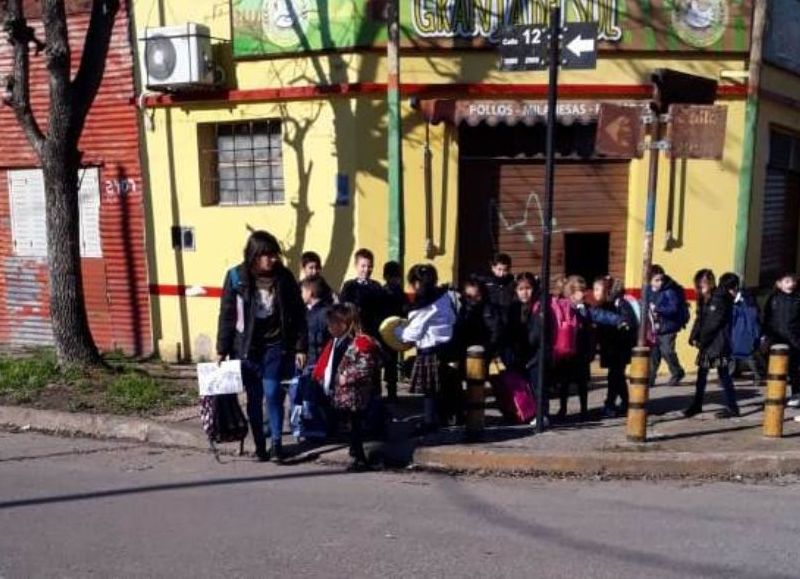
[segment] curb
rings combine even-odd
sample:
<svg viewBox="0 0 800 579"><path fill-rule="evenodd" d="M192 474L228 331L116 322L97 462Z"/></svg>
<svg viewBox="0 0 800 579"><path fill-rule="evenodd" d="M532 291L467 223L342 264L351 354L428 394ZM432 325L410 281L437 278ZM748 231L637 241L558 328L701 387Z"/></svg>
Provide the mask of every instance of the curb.
<svg viewBox="0 0 800 579"><path fill-rule="evenodd" d="M422 447L415 450L414 457L415 465L425 470L456 473L541 476L545 475L622 478L640 477L661 478L750 477L770 477L800 473L800 451L788 451L765 453L732 452L728 453L683 453L656 451L646 454L621 452L571 453L544 453L528 454L484 451L480 450Z"/></svg>
<svg viewBox="0 0 800 579"><path fill-rule="evenodd" d="M205 450L209 448L207 439L200 429L183 429L176 426L145 419L100 414L74 413L18 407L0 406L0 424L13 427L45 432L65 434L75 434L98 438L129 440L157 445Z"/></svg>
<svg viewBox="0 0 800 579"><path fill-rule="evenodd" d="M525 454L502 451L491 451L455 446L432 447L418 446L413 452L412 468L430 472L518 476L561 476L627 478L658 478L773 477L800 473L800 451L762 452L697 453L656 451L648 452L538 453ZM134 441L161 446L208 451L209 447L206 436L199 428L185 427L139 418L66 412L18 407L0 406L0 425L51 433ZM347 451L328 448L309 451L322 464L339 466L348 462Z"/></svg>

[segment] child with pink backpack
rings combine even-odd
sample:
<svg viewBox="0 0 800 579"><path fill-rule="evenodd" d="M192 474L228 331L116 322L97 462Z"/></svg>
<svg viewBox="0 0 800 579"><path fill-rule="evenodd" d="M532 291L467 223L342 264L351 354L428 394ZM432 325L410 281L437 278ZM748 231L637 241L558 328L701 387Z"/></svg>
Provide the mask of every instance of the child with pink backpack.
<svg viewBox="0 0 800 579"><path fill-rule="evenodd" d="M580 421L586 421L588 414L588 386L590 379L590 366L595 355L596 345L594 337L594 325L617 326L624 323L623 319L613 312L599 308L590 307L586 302L587 283L581 276L570 276L564 281L562 295L552 299L551 306L553 310L553 343L554 387L558 387L560 403L557 419L563 421L566 417L570 388L574 383L577 387L580 404Z"/></svg>

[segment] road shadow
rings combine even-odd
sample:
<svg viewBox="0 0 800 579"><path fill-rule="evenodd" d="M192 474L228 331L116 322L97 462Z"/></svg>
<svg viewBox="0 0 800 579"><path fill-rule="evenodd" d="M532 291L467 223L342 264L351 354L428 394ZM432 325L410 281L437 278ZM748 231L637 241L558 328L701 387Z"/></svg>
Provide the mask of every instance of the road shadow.
<svg viewBox="0 0 800 579"><path fill-rule="evenodd" d="M757 573L736 568L730 565L692 561L654 552L646 552L635 548L615 545L597 538L583 538L569 532L544 523L535 517L524 519L514 513L496 506L469 492L467 488L456 479L448 479L443 497L451 503L474 517L478 524L485 523L511 531L520 536L541 544L549 544L556 548L573 550L577 554L595 553L607 558L652 570L661 570L684 576L716 577L725 578L739 574L755 578L789 578L789 575L771 572Z"/></svg>
<svg viewBox="0 0 800 579"><path fill-rule="evenodd" d="M294 472L282 474L256 476L252 477L232 477L216 479L161 484L136 487L127 487L116 489L59 495L6 501L0 502L0 510L70 502L84 501L133 495L189 489L283 481L287 480L309 478L317 478L340 475L344 473L330 470L320 470L308 472Z"/></svg>

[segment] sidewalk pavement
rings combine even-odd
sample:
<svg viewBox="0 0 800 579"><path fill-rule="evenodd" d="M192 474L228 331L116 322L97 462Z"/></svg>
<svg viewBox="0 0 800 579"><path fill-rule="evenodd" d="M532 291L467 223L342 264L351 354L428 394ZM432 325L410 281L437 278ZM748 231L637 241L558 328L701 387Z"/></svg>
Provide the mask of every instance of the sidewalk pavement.
<svg viewBox="0 0 800 579"><path fill-rule="evenodd" d="M685 477L693 478L755 476L775 476L800 473L800 423L792 420L799 411L787 408L783 439L766 439L761 435L763 389L743 381L736 383L743 417L731 419L718 419L713 416L721 407L721 392L713 382L710 386L704 413L691 419L684 419L680 411L689 405L693 392L690 375L681 387L658 386L651 390L648 442L644 445L626 441L624 418L602 419L602 404L605 393L604 385L598 381L590 393L590 419L584 423L577 423L577 396L570 399L570 419L539 435L531 426L504 426L496 409L487 410L487 427L482 442L465 444L462 429L451 428L418 439L413 434L422 400L407 394L393 410L396 421L390 424L387 443L371 443L370 451L381 453L388 464L413 466L425 470L503 475L590 476L666 478ZM153 444L207 450L209 444L202 431L196 407L186 408L156 420L47 411L15 407L0 407L0 424L21 428L106 438L130 439ZM346 446L341 443L310 448L302 444L292 461L316 460L337 465L348 462ZM223 452L232 452L237 445L222 445Z"/></svg>

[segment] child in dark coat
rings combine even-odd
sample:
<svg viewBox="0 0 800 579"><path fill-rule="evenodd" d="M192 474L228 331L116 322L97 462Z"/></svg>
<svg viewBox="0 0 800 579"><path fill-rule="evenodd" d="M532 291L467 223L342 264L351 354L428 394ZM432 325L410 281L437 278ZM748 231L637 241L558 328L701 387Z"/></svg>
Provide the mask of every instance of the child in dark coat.
<svg viewBox="0 0 800 579"><path fill-rule="evenodd" d="M510 345L510 368L527 377L534 399L536 398L539 375L541 336L540 306L541 290L539 279L529 272L525 272L515 276L515 299L510 306L505 331L506 336ZM549 404L549 392L543 392L542 397L545 428L548 424Z"/></svg>
<svg viewBox="0 0 800 579"><path fill-rule="evenodd" d="M509 313L509 309L515 297L515 279L511 272L512 266L512 261L510 256L504 253L499 253L493 257L489 275L485 277L484 282L487 292L488 301L499 314L502 324L506 323ZM501 335L501 343L498 344L499 354L505 364L510 364L513 346Z"/></svg>
<svg viewBox="0 0 800 579"><path fill-rule="evenodd" d="M403 273L400 264L395 261L390 261L384 264L383 273L384 284L383 289L384 294L383 299L384 311L381 317L385 318L394 316L399 317L404 317L408 309L408 300L403 285ZM384 353L384 380L386 384L389 402L397 402L397 396L399 353L381 341L382 349Z"/></svg>
<svg viewBox="0 0 800 579"><path fill-rule="evenodd" d="M459 350L465 353L467 348L478 345L483 347L487 360L491 360L495 356L500 338L502 320L500 310L488 298L488 291L482 280L477 276L470 276L462 286L462 297L456 323L454 340L457 341Z"/></svg>
<svg viewBox="0 0 800 579"><path fill-rule="evenodd" d="M339 296L340 303L351 303L357 307L363 331L374 338L379 338L379 327L384 318L385 308L385 295L382 286L372 278L374 266L374 255L370 250L361 248L354 255L354 265L357 277L344 283Z"/></svg>
<svg viewBox="0 0 800 579"><path fill-rule="evenodd" d="M729 364L731 360L731 323L734 297L738 288L739 279L734 273L727 273L722 276L719 287L715 287L714 273L706 269L698 271L695 277L695 284L697 292L697 315L691 334L690 343L699 349L697 360L698 371L694 401L684 412L685 417L691 417L702 412L702 409L708 374L711 369L716 369L723 389L726 408L716 415L721 418L728 418L740 415L733 382L729 372Z"/></svg>
<svg viewBox="0 0 800 579"><path fill-rule="evenodd" d="M321 352L330 339L330 335L328 331L327 316L329 310L333 303L332 290L321 276L305 277L301 283L301 292L303 301L307 308L306 317L308 332L308 358L307 365L310 369L315 366Z"/></svg>
<svg viewBox="0 0 800 579"><path fill-rule="evenodd" d="M797 283L795 274L787 273L782 275L776 282L775 289L766 302L764 309L764 329L765 337L770 345L777 344L784 344L789 346L789 380L791 384L792 397L787 404L791 407L800 407L800 295L797 291Z"/></svg>
<svg viewBox="0 0 800 579"><path fill-rule="evenodd" d="M601 367L608 369L607 384L607 392L604 408L604 415L608 418L626 414L628 405L628 388L625 371L627 366L631 361L633 348L636 344L638 323L634 309L625 297L624 287L620 280L607 276L595 280L593 287L593 295L598 308L617 314L623 322L617 326L602 325L597 327L597 338L599 345ZM617 399L620 399L620 406L616 407Z"/></svg>

